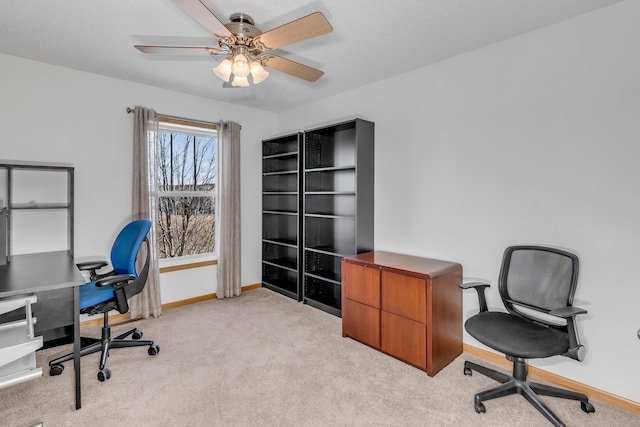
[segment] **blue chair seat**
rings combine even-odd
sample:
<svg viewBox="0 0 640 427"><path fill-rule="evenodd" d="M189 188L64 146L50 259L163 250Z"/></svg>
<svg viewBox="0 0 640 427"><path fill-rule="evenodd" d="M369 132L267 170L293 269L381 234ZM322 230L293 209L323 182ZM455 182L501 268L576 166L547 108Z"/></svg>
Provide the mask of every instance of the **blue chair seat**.
<svg viewBox="0 0 640 427"><path fill-rule="evenodd" d="M82 310L86 308L91 307L115 298L112 286L97 287L95 281L81 285L79 289L80 299L80 309Z"/></svg>

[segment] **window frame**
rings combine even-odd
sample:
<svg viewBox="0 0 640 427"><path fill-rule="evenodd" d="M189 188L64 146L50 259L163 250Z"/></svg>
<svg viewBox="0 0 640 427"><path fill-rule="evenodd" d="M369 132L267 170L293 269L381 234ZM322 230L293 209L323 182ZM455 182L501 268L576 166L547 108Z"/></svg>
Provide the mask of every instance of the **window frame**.
<svg viewBox="0 0 640 427"><path fill-rule="evenodd" d="M167 133L172 132L190 135L201 136L212 136L216 138L216 175L218 167L218 124L214 123L195 120L178 118L167 116L158 116L158 133ZM162 273L185 269L209 266L217 264L217 253L214 249L214 252L165 258L158 258L158 262L161 274ZM159 181L156 189L156 205L159 205L159 201L160 197L179 197L184 196L213 197L216 208L218 197L218 184L216 176L216 186L214 191L161 191ZM214 218L216 213L214 210Z"/></svg>

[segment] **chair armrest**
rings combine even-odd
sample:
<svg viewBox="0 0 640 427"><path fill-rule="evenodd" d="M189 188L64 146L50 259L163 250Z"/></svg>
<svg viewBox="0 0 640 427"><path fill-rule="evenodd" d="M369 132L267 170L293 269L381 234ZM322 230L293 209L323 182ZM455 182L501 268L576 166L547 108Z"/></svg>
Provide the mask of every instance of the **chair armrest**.
<svg viewBox="0 0 640 427"><path fill-rule="evenodd" d="M479 311L482 312L488 311L484 289L490 287L489 283L479 282L468 282L460 285L461 289L475 289L478 295L479 303Z"/></svg>
<svg viewBox="0 0 640 427"><path fill-rule="evenodd" d="M135 276L130 274L119 274L121 275L116 275L103 278L96 281L96 286L100 287L107 286L112 286L116 287L116 285L121 284L125 284L136 278Z"/></svg>
<svg viewBox="0 0 640 427"><path fill-rule="evenodd" d="M97 261L89 261L81 262L76 264L77 268L82 271L91 270L97 270L108 265L108 262L103 260L99 260Z"/></svg>
<svg viewBox="0 0 640 427"><path fill-rule="evenodd" d="M490 287L490 284L483 282L466 282L468 283L463 283L459 285L462 289L481 288L485 288Z"/></svg>
<svg viewBox="0 0 640 427"><path fill-rule="evenodd" d="M548 314L559 317L566 318L564 319L574 317L580 314L586 314L587 311L578 307L574 307L570 306L571 307L564 307L557 309L551 310Z"/></svg>
<svg viewBox="0 0 640 427"><path fill-rule="evenodd" d="M113 288L114 297L118 311L123 314L129 311L129 307L125 290L126 286L136 279L136 276L131 274L120 274L118 275L114 275L102 278L96 281L96 286L102 287L105 286L112 286Z"/></svg>
<svg viewBox="0 0 640 427"><path fill-rule="evenodd" d="M90 271L89 277L91 281L95 281L101 278L111 274L112 273L102 274L98 274L96 271L108 265L108 262L103 260L97 260L95 261L87 261L76 263L77 268L82 271Z"/></svg>
<svg viewBox="0 0 640 427"><path fill-rule="evenodd" d="M563 355L572 358L581 362L584 360L586 354L586 350L584 346L580 344L575 323L575 317L580 314L585 314L588 312L582 308L569 306L567 307L563 307L549 311L548 314L566 319L567 325L567 329L569 336L569 350Z"/></svg>

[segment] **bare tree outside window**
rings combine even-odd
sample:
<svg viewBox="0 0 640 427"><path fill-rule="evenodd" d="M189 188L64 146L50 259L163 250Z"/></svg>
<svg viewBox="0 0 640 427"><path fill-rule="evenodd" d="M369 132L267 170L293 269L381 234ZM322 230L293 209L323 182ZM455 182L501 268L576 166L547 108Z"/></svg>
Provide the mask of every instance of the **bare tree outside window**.
<svg viewBox="0 0 640 427"><path fill-rule="evenodd" d="M215 252L215 209L217 138L214 131L206 129L192 129L187 133L163 127L161 123L158 141L158 158L157 175L159 195L158 204L158 250L160 258L170 258ZM204 131L201 135L198 130Z"/></svg>

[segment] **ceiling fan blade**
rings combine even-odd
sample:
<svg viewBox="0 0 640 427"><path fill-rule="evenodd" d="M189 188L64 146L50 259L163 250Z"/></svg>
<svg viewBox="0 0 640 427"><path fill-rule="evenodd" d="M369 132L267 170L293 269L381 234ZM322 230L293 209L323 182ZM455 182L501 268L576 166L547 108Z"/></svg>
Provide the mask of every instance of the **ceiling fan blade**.
<svg viewBox="0 0 640 427"><path fill-rule="evenodd" d="M332 26L321 12L316 12L293 21L261 34L254 39L255 45L264 50L269 50L274 49L328 33L333 31Z"/></svg>
<svg viewBox="0 0 640 427"><path fill-rule="evenodd" d="M314 82L324 75L324 72L319 70L279 56L268 54L263 60L263 65L277 70L310 82Z"/></svg>
<svg viewBox="0 0 640 427"><path fill-rule="evenodd" d="M225 37L232 37L232 34L220 20L199 0L174 0L182 9L190 15L212 34Z"/></svg>
<svg viewBox="0 0 640 427"><path fill-rule="evenodd" d="M161 54L184 55L210 55L223 53L220 49L212 47L181 46L162 46L140 45L134 45L135 48L144 53L149 54Z"/></svg>

